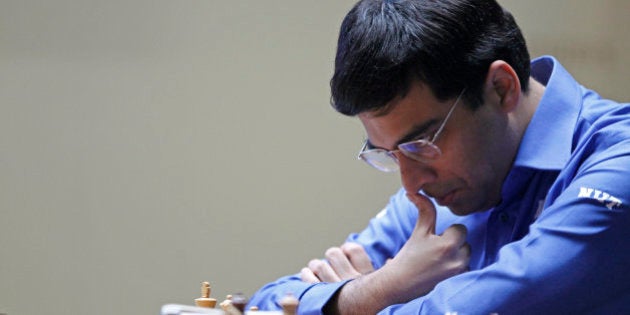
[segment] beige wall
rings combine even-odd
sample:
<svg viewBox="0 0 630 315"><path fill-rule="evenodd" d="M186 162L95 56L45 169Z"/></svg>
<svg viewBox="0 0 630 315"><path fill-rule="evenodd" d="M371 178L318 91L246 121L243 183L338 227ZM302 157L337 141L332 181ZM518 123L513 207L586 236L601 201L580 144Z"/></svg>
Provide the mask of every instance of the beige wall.
<svg viewBox="0 0 630 315"><path fill-rule="evenodd" d="M362 228L398 187L397 175L380 174L354 160L364 133L358 121L336 114L329 106L328 81L331 75L338 24L354 1L191 1L156 0L134 1L41 1L5 0L0 2L0 314L156 314L163 303L193 303L201 280L211 280L217 299L240 290L250 296L259 286L283 274L295 272L312 257L319 256L328 246L341 243L348 233ZM549 53L559 56L579 80L610 97L629 100L630 94L625 78L629 64L627 35L629 2L621 0L505 1L524 29L534 55Z"/></svg>

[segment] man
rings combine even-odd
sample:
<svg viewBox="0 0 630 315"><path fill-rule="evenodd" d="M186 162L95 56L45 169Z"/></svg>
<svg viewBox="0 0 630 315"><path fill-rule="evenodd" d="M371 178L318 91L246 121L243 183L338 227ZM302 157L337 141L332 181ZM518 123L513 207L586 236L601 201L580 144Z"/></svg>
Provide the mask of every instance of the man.
<svg viewBox="0 0 630 315"><path fill-rule="evenodd" d="M630 154L630 106L606 100L578 84L553 57L543 57L530 62L524 39L512 16L492 0L420 0L410 1L364 0L356 4L343 21L340 32L334 75L331 81L333 107L341 113L360 118L368 137L358 157L381 171L400 171L403 187L361 233L351 235L341 247L334 247L325 252L326 260L313 260L297 275L284 277L260 289L249 302L262 308L278 308L277 301L288 291L300 298L300 314L442 314L453 311L462 314L626 313L630 311Z"/></svg>

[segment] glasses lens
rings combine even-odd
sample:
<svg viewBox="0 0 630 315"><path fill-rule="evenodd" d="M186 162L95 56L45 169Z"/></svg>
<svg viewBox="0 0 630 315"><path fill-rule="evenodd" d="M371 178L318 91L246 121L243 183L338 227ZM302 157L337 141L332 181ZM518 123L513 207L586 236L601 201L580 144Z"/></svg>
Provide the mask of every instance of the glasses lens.
<svg viewBox="0 0 630 315"><path fill-rule="evenodd" d="M371 166L381 171L386 172L394 172L398 170L398 165L396 159L388 154L388 151L378 149L363 151L358 157L363 160Z"/></svg>
<svg viewBox="0 0 630 315"><path fill-rule="evenodd" d="M432 143L424 139L414 141L401 144L398 147L401 151L406 156L412 159L423 162L437 159L441 154L440 149Z"/></svg>

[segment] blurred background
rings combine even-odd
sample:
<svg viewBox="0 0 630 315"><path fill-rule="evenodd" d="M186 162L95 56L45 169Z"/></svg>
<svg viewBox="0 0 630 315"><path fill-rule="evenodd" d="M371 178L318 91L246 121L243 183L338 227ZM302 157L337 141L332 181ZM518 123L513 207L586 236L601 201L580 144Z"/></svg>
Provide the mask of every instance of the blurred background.
<svg viewBox="0 0 630 315"><path fill-rule="evenodd" d="M358 120L337 114L329 105L329 89L339 24L355 0L300 1L280 0L255 1L143 0L138 1L0 0L0 313L11 315L42 314L157 314L163 303L193 304L201 281L211 281L214 297L222 301L228 293L242 292L249 296L260 286L285 274L295 273L312 258L322 256L326 247L341 244L348 234L360 230L398 188L399 180L396 174L381 174L355 160L364 135ZM528 41L532 56L554 54L580 82L610 98L629 101L627 71L630 61L628 37L630 2L622 0L499 1L514 13Z"/></svg>

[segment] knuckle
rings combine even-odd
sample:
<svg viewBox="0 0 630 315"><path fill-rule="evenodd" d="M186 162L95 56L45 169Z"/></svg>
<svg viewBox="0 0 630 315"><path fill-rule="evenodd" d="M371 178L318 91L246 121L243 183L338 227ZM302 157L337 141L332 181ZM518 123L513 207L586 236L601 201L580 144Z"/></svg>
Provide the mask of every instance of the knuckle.
<svg viewBox="0 0 630 315"><path fill-rule="evenodd" d="M467 271L469 269L469 265L470 259L469 260L467 256L466 258L460 260L459 269L462 272Z"/></svg>
<svg viewBox="0 0 630 315"><path fill-rule="evenodd" d="M456 239L448 238L446 238L441 242L439 247L439 251L443 253L450 253L459 249L460 245L457 241Z"/></svg>
<svg viewBox="0 0 630 315"><path fill-rule="evenodd" d="M467 229L465 225L461 224L452 224L448 229L449 231L454 233L456 235L464 235L464 237L467 233Z"/></svg>
<svg viewBox="0 0 630 315"><path fill-rule="evenodd" d="M311 270L307 267L303 267L300 271L300 274L303 281L305 278L305 276L307 276Z"/></svg>
<svg viewBox="0 0 630 315"><path fill-rule="evenodd" d="M469 243L465 243L461 248L461 249L465 254L468 258L470 256L472 251L471 247Z"/></svg>
<svg viewBox="0 0 630 315"><path fill-rule="evenodd" d="M444 259L448 260L452 259L456 259L458 257L462 255L459 253L463 250L466 255L466 249L462 246L461 242L456 239L448 238L442 238L441 241L435 244L435 249L437 254Z"/></svg>
<svg viewBox="0 0 630 315"><path fill-rule="evenodd" d="M455 274L459 274L465 272L468 268L468 264L463 262L460 262L454 266L454 270L453 270Z"/></svg>
<svg viewBox="0 0 630 315"><path fill-rule="evenodd" d="M321 260L317 259L313 259L309 261L308 265L308 269L309 269L316 274L321 272L322 271L324 262Z"/></svg>
<svg viewBox="0 0 630 315"><path fill-rule="evenodd" d="M464 235L466 235L468 231L467 227L465 225L461 224L456 224L454 225L459 232Z"/></svg>
<svg viewBox="0 0 630 315"><path fill-rule="evenodd" d="M345 255L352 256L360 255L363 251L363 250L362 246L356 243L346 243L342 245L341 249Z"/></svg>
<svg viewBox="0 0 630 315"><path fill-rule="evenodd" d="M312 270L306 267L303 267L300 272L300 276L301 280L306 282L313 283L318 282L319 280L315 275Z"/></svg>
<svg viewBox="0 0 630 315"><path fill-rule="evenodd" d="M325 252L325 257L328 258L337 257L343 254L342 250L338 247L330 247L332 248L328 248Z"/></svg>
<svg viewBox="0 0 630 315"><path fill-rule="evenodd" d="M465 258L461 258L463 259L456 259L450 262L447 267L449 271L448 272L453 275L458 274L465 272L470 269L469 268L469 259Z"/></svg>

